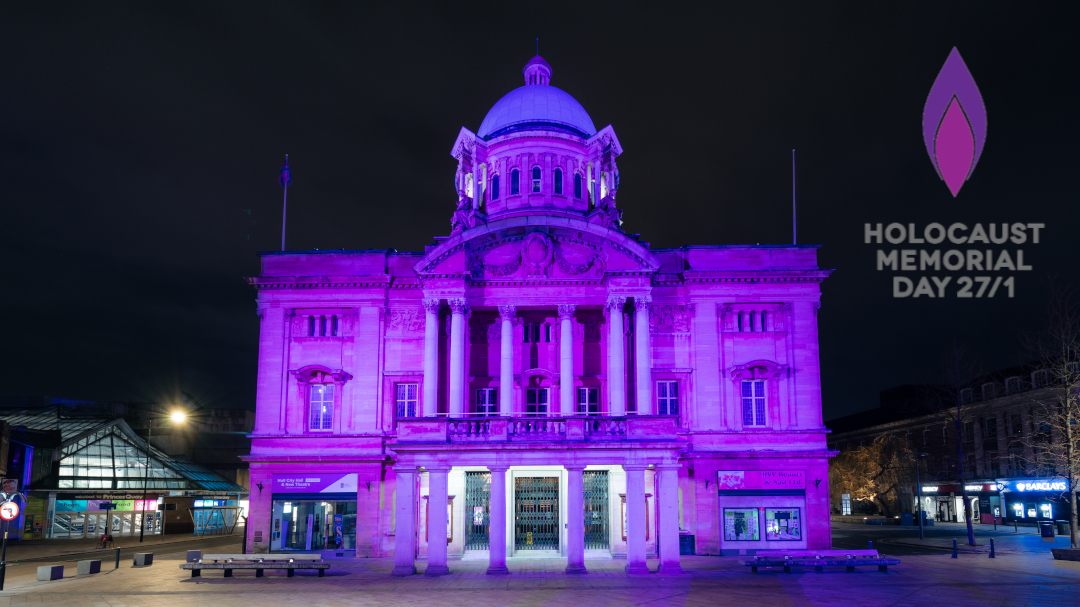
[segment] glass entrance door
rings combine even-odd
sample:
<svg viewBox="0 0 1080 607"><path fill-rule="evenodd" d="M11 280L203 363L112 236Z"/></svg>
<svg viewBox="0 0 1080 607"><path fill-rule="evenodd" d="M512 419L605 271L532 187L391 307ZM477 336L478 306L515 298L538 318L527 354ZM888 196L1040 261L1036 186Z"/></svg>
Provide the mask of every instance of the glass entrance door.
<svg viewBox="0 0 1080 607"><path fill-rule="evenodd" d="M558 477L517 477L515 481L515 549L520 550L555 550L559 548Z"/></svg>
<svg viewBox="0 0 1080 607"><path fill-rule="evenodd" d="M608 471L583 471L584 499L584 540L586 549L609 549L609 514Z"/></svg>
<svg viewBox="0 0 1080 607"><path fill-rule="evenodd" d="M466 472L465 531L466 529L465 550L485 550L489 548L489 513L491 472Z"/></svg>

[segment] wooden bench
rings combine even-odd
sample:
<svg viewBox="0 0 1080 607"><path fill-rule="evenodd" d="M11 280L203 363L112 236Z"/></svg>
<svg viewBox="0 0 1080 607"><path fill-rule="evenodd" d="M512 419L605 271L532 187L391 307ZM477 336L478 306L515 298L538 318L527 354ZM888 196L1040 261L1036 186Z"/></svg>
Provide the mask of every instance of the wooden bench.
<svg viewBox="0 0 1080 607"><path fill-rule="evenodd" d="M854 572L856 567L865 566L877 566L880 572L887 572L888 565L900 565L900 560L882 556L875 550L789 550L765 550L757 552L753 560L746 561L745 565L751 567L752 573L757 574L759 567L782 567L785 573L791 573L791 567L814 567L815 572L823 573L823 567L845 567L847 572Z"/></svg>
<svg viewBox="0 0 1080 607"><path fill-rule="evenodd" d="M298 569L313 569L318 571L318 576L323 577L330 564L323 561L321 554L208 554L194 562L180 564L181 570L191 570L191 577L201 577L201 570L223 570L225 577L232 577L233 570L255 570L257 577L263 577L265 569L282 569L287 570L287 577L294 577L294 572Z"/></svg>

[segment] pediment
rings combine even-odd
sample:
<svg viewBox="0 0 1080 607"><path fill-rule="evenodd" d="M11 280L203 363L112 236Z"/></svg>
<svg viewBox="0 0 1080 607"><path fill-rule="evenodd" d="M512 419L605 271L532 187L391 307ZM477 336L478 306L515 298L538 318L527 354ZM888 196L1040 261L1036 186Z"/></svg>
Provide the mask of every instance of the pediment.
<svg viewBox="0 0 1080 607"><path fill-rule="evenodd" d="M660 263L645 246L622 233L581 220L561 219L560 225L525 226L519 225L499 225L505 222L495 222L456 235L430 250L414 267L418 275L440 276L467 275L473 280L600 280L608 273L652 273L659 269Z"/></svg>

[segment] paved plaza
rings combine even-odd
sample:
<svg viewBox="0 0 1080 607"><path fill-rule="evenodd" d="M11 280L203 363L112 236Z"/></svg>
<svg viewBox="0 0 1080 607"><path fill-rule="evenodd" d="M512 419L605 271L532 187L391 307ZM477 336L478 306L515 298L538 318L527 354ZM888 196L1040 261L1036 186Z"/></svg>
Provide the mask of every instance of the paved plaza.
<svg viewBox="0 0 1080 607"><path fill-rule="evenodd" d="M834 605L868 606L887 605L953 607L968 605L1080 605L1080 563L1055 561L1045 552L1006 551L993 560L980 553L966 553L953 560L946 551L901 556L902 564L883 574L872 568L849 575L841 569L818 574L811 571L789 574L767 571L755 576L735 557L682 557L687 576L673 577L657 575L627 577L623 572L624 560L589 560L587 575L564 575L565 559L509 559L510 576L485 576L485 560L451 561L451 575L434 579L419 575L403 578L391 578L392 559L336 560L324 579L303 571L288 579L283 572L268 572L265 578L255 578L253 572L239 572L229 579L214 571L194 579L178 567L184 555L163 544L152 568L135 569L127 556L118 570L108 561L99 575L77 576L74 562L65 563L65 579L51 582L35 582L35 570L43 562L16 564L8 569L6 589L0 595L0 605L50 605L86 607L185 606L231 607L280 605L333 606L464 605L470 607L625 605L681 606L732 605L775 606ZM239 551L237 545L214 547L215 552ZM656 570L656 561L649 560L650 569ZM422 574L425 563L418 561L418 568Z"/></svg>

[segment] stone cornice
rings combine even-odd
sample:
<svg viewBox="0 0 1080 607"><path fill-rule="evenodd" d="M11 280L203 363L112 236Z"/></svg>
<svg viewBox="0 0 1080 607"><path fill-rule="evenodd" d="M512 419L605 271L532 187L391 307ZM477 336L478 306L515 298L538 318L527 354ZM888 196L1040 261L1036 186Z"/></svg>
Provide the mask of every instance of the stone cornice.
<svg viewBox="0 0 1080 607"><path fill-rule="evenodd" d="M347 276L261 276L245 277L246 282L258 290L288 290L377 288L384 289L391 286L395 277L388 275L365 275Z"/></svg>

